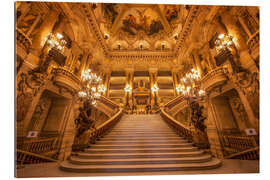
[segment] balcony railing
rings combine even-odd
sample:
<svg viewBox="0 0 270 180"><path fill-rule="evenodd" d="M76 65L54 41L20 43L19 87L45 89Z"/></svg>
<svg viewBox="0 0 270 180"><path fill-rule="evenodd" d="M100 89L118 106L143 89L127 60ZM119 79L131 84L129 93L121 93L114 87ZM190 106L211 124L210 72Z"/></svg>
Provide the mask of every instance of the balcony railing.
<svg viewBox="0 0 270 180"><path fill-rule="evenodd" d="M223 135L224 147L225 153L228 154L225 158L242 159L254 160L259 158L259 149L258 136L246 136L240 135L242 136L232 135Z"/></svg>
<svg viewBox="0 0 270 180"><path fill-rule="evenodd" d="M208 72L203 78L202 76L201 83L201 87L206 91L207 91L217 86L223 84L227 79L226 71L228 70L222 67L220 67Z"/></svg>
<svg viewBox="0 0 270 180"><path fill-rule="evenodd" d="M48 157L38 154L30 152L25 151L23 150L17 149L16 152L16 156L17 168L22 168L24 164L35 164L49 162L57 162L57 160L52 158Z"/></svg>
<svg viewBox="0 0 270 180"><path fill-rule="evenodd" d="M24 141L22 145L18 146L19 149L29 152L40 154L48 152L55 150L56 146L55 147L57 138L46 138L42 139L32 139Z"/></svg>
<svg viewBox="0 0 270 180"><path fill-rule="evenodd" d="M54 74L53 80L55 83L61 86L63 86L70 89L70 88L75 90L79 90L80 88L80 79L74 74L68 70L64 68L54 68L52 71L53 76Z"/></svg>
<svg viewBox="0 0 270 180"><path fill-rule="evenodd" d="M24 34L21 30L16 28L16 35L17 43L22 46L24 50L28 53L30 48L32 44L32 43L31 39Z"/></svg>

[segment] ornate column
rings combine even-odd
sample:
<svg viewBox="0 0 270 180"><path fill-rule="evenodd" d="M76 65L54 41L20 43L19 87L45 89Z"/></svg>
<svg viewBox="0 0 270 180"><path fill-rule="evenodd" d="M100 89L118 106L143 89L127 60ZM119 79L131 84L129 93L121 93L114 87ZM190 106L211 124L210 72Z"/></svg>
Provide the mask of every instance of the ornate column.
<svg viewBox="0 0 270 180"><path fill-rule="evenodd" d="M208 138L208 142L209 140L211 154L218 158L223 158L223 151L221 138L219 134L220 129L219 124L217 121L217 117L216 117L214 105L213 105L210 97L210 93L206 95L207 113L207 119L205 123L207 127L206 130L206 131Z"/></svg>
<svg viewBox="0 0 270 180"><path fill-rule="evenodd" d="M179 70L180 69L173 68L172 70L172 74L174 89L174 96L177 96L178 95L178 91L177 93L176 88L178 85L177 75Z"/></svg>
<svg viewBox="0 0 270 180"><path fill-rule="evenodd" d="M20 17L17 19L16 24L20 23L21 19L23 19L27 13L28 13L31 8L31 3L23 2L16 2L16 9L18 12L18 7L21 13Z"/></svg>
<svg viewBox="0 0 270 180"><path fill-rule="evenodd" d="M66 108L62 123L61 122L61 126L59 126L59 134L57 148L58 146L58 159L62 160L66 160L70 155L72 151L72 147L74 140L76 131L74 121L75 99L73 98L69 100L69 103L67 107Z"/></svg>
<svg viewBox="0 0 270 180"><path fill-rule="evenodd" d="M195 61L197 71L198 69L201 75L201 78L204 74L203 69L202 70L201 62L199 57L198 50L194 50L192 54L193 54L193 57Z"/></svg>
<svg viewBox="0 0 270 180"><path fill-rule="evenodd" d="M106 89L105 96L108 97L109 95L109 84L110 80L111 70L110 69L106 72L105 73L105 80L104 85Z"/></svg>
<svg viewBox="0 0 270 180"><path fill-rule="evenodd" d="M80 78L82 73L88 58L88 54L86 53L84 53L80 66L78 71L78 75Z"/></svg>
<svg viewBox="0 0 270 180"><path fill-rule="evenodd" d="M27 32L26 35L27 36L29 37L32 32L40 20L41 19L41 15L39 14L36 18L35 20Z"/></svg>

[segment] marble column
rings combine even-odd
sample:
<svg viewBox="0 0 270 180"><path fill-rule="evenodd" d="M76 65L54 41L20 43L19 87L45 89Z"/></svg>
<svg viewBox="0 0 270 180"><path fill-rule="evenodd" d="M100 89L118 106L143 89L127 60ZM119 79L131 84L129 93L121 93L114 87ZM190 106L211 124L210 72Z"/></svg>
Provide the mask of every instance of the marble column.
<svg viewBox="0 0 270 180"><path fill-rule="evenodd" d="M195 62L197 71L198 69L202 78L203 74L204 76L203 68L202 70L201 62L199 57L198 50L194 50L196 51L193 51L193 55Z"/></svg>
<svg viewBox="0 0 270 180"><path fill-rule="evenodd" d="M174 96L177 96L178 94L177 90L176 92L176 88L178 85L177 74L179 70L174 68L173 70L172 68L172 74L173 82L174 92Z"/></svg>

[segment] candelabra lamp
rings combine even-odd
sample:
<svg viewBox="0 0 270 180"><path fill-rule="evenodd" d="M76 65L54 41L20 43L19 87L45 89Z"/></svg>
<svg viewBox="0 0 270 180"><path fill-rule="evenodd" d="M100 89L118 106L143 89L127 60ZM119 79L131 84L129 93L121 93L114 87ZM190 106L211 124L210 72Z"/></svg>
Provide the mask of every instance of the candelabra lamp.
<svg viewBox="0 0 270 180"><path fill-rule="evenodd" d="M127 94L126 99L126 107L129 111L130 107L129 102L129 94L132 90L131 86L129 84L125 86L127 87L124 88L124 90Z"/></svg>
<svg viewBox="0 0 270 180"><path fill-rule="evenodd" d="M158 88L157 84L154 84L151 89L154 95L154 109L157 109L158 107L157 98L157 94L159 90L159 86Z"/></svg>
<svg viewBox="0 0 270 180"><path fill-rule="evenodd" d="M233 72L234 72L238 73L243 71L243 67L242 69L241 66L238 66L234 59L234 55L239 56L234 41L234 37L230 35L226 34L219 34L215 39L214 43L216 50L218 54L214 57L216 61L216 65L219 66L223 64L228 60L232 67Z"/></svg>
<svg viewBox="0 0 270 180"><path fill-rule="evenodd" d="M204 124L205 117L203 117L202 112L203 106L199 106L199 101L202 101L205 95L205 91L204 90L200 88L200 73L198 70L192 69L191 68L191 72L187 73L181 80L181 83L176 87L176 91L180 94L183 95L187 102L191 110L191 123L194 124L194 127L204 132L204 131L206 127Z"/></svg>
<svg viewBox="0 0 270 180"><path fill-rule="evenodd" d="M92 105L96 105L97 103L97 101L106 90L105 86L102 83L102 79L97 74L92 72L91 69L88 69L88 70L82 73L81 89L78 93L79 99L82 101L87 101L91 103Z"/></svg>

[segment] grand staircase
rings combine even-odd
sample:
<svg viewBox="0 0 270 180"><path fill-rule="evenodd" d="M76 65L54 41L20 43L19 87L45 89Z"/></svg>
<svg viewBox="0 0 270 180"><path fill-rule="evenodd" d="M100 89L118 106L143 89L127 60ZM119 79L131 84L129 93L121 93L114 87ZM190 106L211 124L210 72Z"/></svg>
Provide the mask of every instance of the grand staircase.
<svg viewBox="0 0 270 180"><path fill-rule="evenodd" d="M153 172L166 171L201 170L217 168L221 165L221 161L212 157L208 154L194 146L182 137L180 137L171 130L159 115L124 115L117 125L105 136L83 152L79 152L77 156L71 156L69 160L61 163L60 170L75 172L99 173L128 172Z"/></svg>

